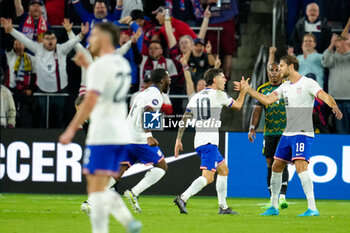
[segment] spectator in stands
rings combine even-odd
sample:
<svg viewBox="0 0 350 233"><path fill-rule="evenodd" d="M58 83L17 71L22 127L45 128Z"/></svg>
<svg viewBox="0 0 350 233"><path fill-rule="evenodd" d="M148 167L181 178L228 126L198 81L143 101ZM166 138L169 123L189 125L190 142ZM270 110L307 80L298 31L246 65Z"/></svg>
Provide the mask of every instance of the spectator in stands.
<svg viewBox="0 0 350 233"><path fill-rule="evenodd" d="M329 94L333 96L337 101L338 107L343 113L343 119L339 121L336 121L335 125L337 133L344 134L350 134L350 93L349 89L350 83L350 44L346 40L348 39L343 36L340 36L333 34L330 45L329 45L328 49L324 51L322 59L322 64L326 67L330 69L329 78ZM334 51L334 46L336 50Z"/></svg>
<svg viewBox="0 0 350 233"><path fill-rule="evenodd" d="M7 127L11 128L15 127L16 119L16 110L12 94L9 89L8 89L3 85L1 83L0 90L0 124L1 128L5 128ZM0 66L0 78L1 82L3 81L4 77L4 73L2 68Z"/></svg>
<svg viewBox="0 0 350 233"><path fill-rule="evenodd" d="M294 53L297 55L302 54L302 48L301 48L303 40L304 34L311 33L315 35L316 39L316 48L317 52L322 53L326 50L329 44L332 35L331 28L328 24L326 19L319 16L319 6L314 2L307 5L306 12L307 17L302 17L296 24L289 43L294 49Z"/></svg>
<svg viewBox="0 0 350 233"><path fill-rule="evenodd" d="M211 42L213 47L212 52L215 56L220 53L223 57L223 69L225 77L228 81L231 77L232 61L233 54L236 52L235 25L235 16L237 16L239 12L236 0L221 0L221 7L217 7L218 0L207 0L206 3L210 6L210 10L212 13L209 24L209 27L222 27L223 31L221 32L220 43L220 51L218 50L217 31L208 31L207 36L207 41Z"/></svg>
<svg viewBox="0 0 350 233"><path fill-rule="evenodd" d="M151 12L156 15L156 19L157 19L160 25L162 25L162 26L152 40L160 40L163 36L167 42L168 40L164 23L166 20L170 20L172 28L173 28L173 33L177 42L183 35L188 35L193 39L197 38L197 36L189 26L189 25L182 21L174 18L175 17L170 17L170 9L164 6L160 6L155 11Z"/></svg>
<svg viewBox="0 0 350 233"><path fill-rule="evenodd" d="M35 76L33 72L33 56L25 52L25 48L23 44L17 40L14 40L13 46L12 50L6 51L9 69L9 77L7 85L10 89L13 94L14 99L16 107L18 111L17 116L17 127L33 127L33 106L34 100L32 94L35 89Z"/></svg>
<svg viewBox="0 0 350 233"><path fill-rule="evenodd" d="M132 16L131 13L132 12L135 10L141 11L142 13L143 8L143 4L141 0L124 0L123 3L123 8L121 18L125 18L127 16Z"/></svg>
<svg viewBox="0 0 350 233"><path fill-rule="evenodd" d="M55 34L51 31L46 31L44 34L42 43L35 42L29 39L23 34L14 29L12 25L12 20L7 20L1 17L1 23L5 30L5 32L10 34L22 43L34 54L35 62L35 68L37 75L37 84L39 92L48 93L66 93L68 84L66 68L66 59L67 55L77 43L81 41L89 30L89 24L82 25L80 35L62 44L57 44L57 40ZM59 119L55 123L54 127L64 127L63 119L64 111L64 98L60 97L54 97L56 98L51 98L50 105L53 105L52 110L56 110L56 114L53 115ZM42 120L40 121L42 125L45 123L46 105L46 98L38 98L38 103L40 107Z"/></svg>
<svg viewBox="0 0 350 233"><path fill-rule="evenodd" d="M42 8L43 4L42 0L30 0L29 5L29 12L24 11L21 1L22 0L14 0L15 7L16 11L16 15L19 19L20 22L19 31L23 33L28 38L35 41L41 42L42 38L44 34L48 29L49 26L47 21L44 18L42 14Z"/></svg>
<svg viewBox="0 0 350 233"><path fill-rule="evenodd" d="M180 20L186 23L191 26L200 26L203 16L204 11L201 5L201 4L200 0L180 0L182 1L174 0L165 0L166 4L172 11L175 18Z"/></svg>
<svg viewBox="0 0 350 233"><path fill-rule="evenodd" d="M74 0L73 3L76 10L80 17L83 22L88 22L90 26L90 31L96 22L108 21L112 22L121 18L123 2L123 0L117 0L116 9L110 15L108 12L109 5L109 1L107 0L96 0L94 4L93 10L93 14L86 10L80 1L81 0Z"/></svg>
<svg viewBox="0 0 350 233"><path fill-rule="evenodd" d="M211 53L212 47L210 41L205 45L204 39L198 38L194 40L194 46L188 60L188 64L190 68L191 73L194 84L196 85L199 80L203 78L204 73L209 67L209 66L213 67L215 63L215 59L213 55Z"/></svg>
<svg viewBox="0 0 350 233"><path fill-rule="evenodd" d="M139 25L142 28L143 32L143 43L141 53L143 55L148 55L148 48L149 44L152 40L153 36L157 33L157 28L156 30L155 24L152 23L149 18L144 15L143 11L139 10L135 10L131 11L130 15L133 21Z"/></svg>
<svg viewBox="0 0 350 233"><path fill-rule="evenodd" d="M140 53L142 48L143 42L143 35L142 30L139 25L135 22L134 22L130 16L126 16L126 17L119 21L119 22L123 24L130 25L130 26L132 30L133 36L131 37L130 31L126 30L122 31L120 35L119 42L119 46L117 47L120 47L127 43L127 42L131 40L132 41L131 48L124 55L124 57L128 60L131 67L132 72L131 73L132 78L131 87L129 91L131 93L137 92L139 89L139 78L138 65L140 65L142 61L142 56Z"/></svg>
<svg viewBox="0 0 350 233"><path fill-rule="evenodd" d="M151 41L150 45L149 46L149 55L147 56L143 55L142 61L140 67L140 87L144 86L144 82L145 78L149 77L151 71L157 68L163 68L168 71L169 75L173 80L178 74L176 68L172 60L164 57L163 54L163 49L160 42L158 41Z"/></svg>
<svg viewBox="0 0 350 233"><path fill-rule="evenodd" d="M294 30L296 24L299 19L300 15L300 11L302 11L302 15L305 16L306 6L313 2L317 2L314 0L287 0L288 15L287 16L287 29L286 27L287 40L288 44L291 39L291 36Z"/></svg>
<svg viewBox="0 0 350 233"><path fill-rule="evenodd" d="M319 85L323 88L324 84L324 68L321 61L322 61L322 54L318 53L315 48L316 46L316 38L314 34L308 33L304 35L302 44L302 48L303 54L297 56L297 58L299 62L299 74L304 76L311 73L314 74ZM293 52L293 48L291 48L287 51L289 55L294 55Z"/></svg>
<svg viewBox="0 0 350 233"><path fill-rule="evenodd" d="M65 1L59 0L47 0L45 1L45 5L47 16L47 21L48 21L50 25L61 25L62 21L64 20L65 14Z"/></svg>

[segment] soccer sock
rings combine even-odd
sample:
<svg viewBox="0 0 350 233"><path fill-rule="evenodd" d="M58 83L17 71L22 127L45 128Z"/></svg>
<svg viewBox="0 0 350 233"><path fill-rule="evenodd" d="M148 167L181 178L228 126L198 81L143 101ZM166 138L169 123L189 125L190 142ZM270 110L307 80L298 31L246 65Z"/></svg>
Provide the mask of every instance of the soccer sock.
<svg viewBox="0 0 350 233"><path fill-rule="evenodd" d="M219 206L224 209L227 209L228 207L226 200L227 192L227 176L222 176L218 175L217 178L216 185L216 189L218 197Z"/></svg>
<svg viewBox="0 0 350 233"><path fill-rule="evenodd" d="M270 195L271 197L271 180L272 168L270 167L266 168L268 169L267 174L267 184Z"/></svg>
<svg viewBox="0 0 350 233"><path fill-rule="evenodd" d="M280 194L285 196L287 191L288 184L289 174L288 170L288 166L286 166L282 174L282 185L281 189Z"/></svg>
<svg viewBox="0 0 350 233"><path fill-rule="evenodd" d="M119 194L111 190L106 190L106 199L108 199L108 204L110 207L110 213L125 227L127 227L133 219L133 217L129 210L126 206Z"/></svg>
<svg viewBox="0 0 350 233"><path fill-rule="evenodd" d="M278 207L278 197L281 189L282 179L282 171L281 173L273 172L272 170L271 183L271 198L272 206L277 209Z"/></svg>
<svg viewBox="0 0 350 233"><path fill-rule="evenodd" d="M165 172L163 169L158 167L154 167L147 172L142 180L135 186L131 189L131 192L136 196L137 196L143 192L145 190L157 182L164 176Z"/></svg>
<svg viewBox="0 0 350 233"><path fill-rule="evenodd" d="M94 192L90 194L89 195L89 202L91 205L91 210L90 219L92 227L92 233L108 233L109 215L109 207L106 201L106 192L104 191L102 192Z"/></svg>
<svg viewBox="0 0 350 233"><path fill-rule="evenodd" d="M192 196L196 194L201 190L207 185L207 179L203 176L201 176L194 180L188 189L181 195L181 199L186 202Z"/></svg>
<svg viewBox="0 0 350 233"><path fill-rule="evenodd" d="M313 187L313 183L308 173L308 171L305 171L298 174L301 181L302 186L307 199L308 204L308 208L312 210L313 211L317 210L316 209L314 194Z"/></svg>

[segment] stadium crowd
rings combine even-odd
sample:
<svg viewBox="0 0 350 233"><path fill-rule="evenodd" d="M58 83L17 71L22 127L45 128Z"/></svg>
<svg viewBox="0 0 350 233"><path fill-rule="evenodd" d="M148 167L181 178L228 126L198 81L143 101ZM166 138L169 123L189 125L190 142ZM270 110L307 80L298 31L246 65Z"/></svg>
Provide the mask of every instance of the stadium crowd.
<svg viewBox="0 0 350 233"><path fill-rule="evenodd" d="M54 0L49 1L37 0L1 0L1 15L2 19L0 56L1 60L1 127L44 127L47 123L50 128L64 128L74 114L74 101L78 95L84 95L86 69L78 67L72 59L76 51L88 51L87 37L95 23L109 21L121 27L121 33L117 52L123 55L130 63L132 70L132 82L129 94L137 93L148 87L150 71L157 68L166 68L171 78L171 85L169 94L190 95L204 87L202 77L207 68L222 66L226 79L229 80L232 67L232 58L237 49L235 35L239 12L238 7L243 0L184 0L180 1L102 0L89 1L85 0L64 1ZM348 15L331 13L341 9L349 9L348 2L339 0L335 1L287 0L288 9L287 36L288 54L295 54L300 64L299 74L313 78L336 99L345 118L335 123L336 133L350 133L350 92L346 90L350 84L350 38L349 34L350 20L344 22ZM166 105L162 110L168 114L182 113L188 99L171 99L165 94ZM328 128L329 123L327 109L321 101L315 100L321 127L317 127L320 132L335 132ZM345 27L340 35L333 34L331 21L327 17L335 21L343 21ZM207 30L208 27L223 27L219 43L216 31ZM49 95L50 122L46 122L47 106L47 95ZM190 26L201 27L197 35ZM332 10L325 11L326 7ZM78 29L81 24L81 33Z"/></svg>

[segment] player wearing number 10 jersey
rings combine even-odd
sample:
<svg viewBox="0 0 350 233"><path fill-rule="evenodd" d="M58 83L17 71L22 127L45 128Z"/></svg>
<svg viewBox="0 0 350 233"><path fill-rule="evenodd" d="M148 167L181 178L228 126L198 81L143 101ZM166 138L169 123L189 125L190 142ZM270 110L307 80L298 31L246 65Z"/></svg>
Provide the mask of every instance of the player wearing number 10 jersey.
<svg viewBox="0 0 350 233"><path fill-rule="evenodd" d="M175 198L174 203L179 207L180 213L187 214L186 205L189 198L197 193L208 184L213 183L216 170L218 173L216 184L219 206L219 214L238 214L229 208L226 202L227 184L228 169L224 159L218 150L219 138L218 128L216 122L220 121L220 114L223 106L239 110L242 108L246 92L241 92L236 101L223 91L225 86L226 80L224 75L221 69L210 69L205 72L204 78L208 87L194 95L190 100L183 118L184 123L190 121L195 122L196 127L195 142L194 141L195 149L201 159L202 176L198 177L190 186L186 191L179 196ZM175 146L175 157L179 157L179 150L183 150L183 146L181 142L185 127L180 127L178 133Z"/></svg>

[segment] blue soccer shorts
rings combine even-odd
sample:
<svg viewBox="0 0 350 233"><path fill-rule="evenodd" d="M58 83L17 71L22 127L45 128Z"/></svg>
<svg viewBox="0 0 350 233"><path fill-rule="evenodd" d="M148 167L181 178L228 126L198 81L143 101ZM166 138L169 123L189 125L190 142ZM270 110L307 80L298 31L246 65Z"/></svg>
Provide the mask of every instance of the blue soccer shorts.
<svg viewBox="0 0 350 233"><path fill-rule="evenodd" d="M126 157L127 149L127 145L87 145L85 151L83 162L83 173L86 174L103 175L114 176L114 177L118 176L119 167L119 163Z"/></svg>
<svg viewBox="0 0 350 233"><path fill-rule="evenodd" d="M280 160L288 163L292 163L296 160L304 160L308 162L310 161L311 153L311 146L313 142L313 137L306 136L304 135L286 136L282 135L282 136L277 147L274 159Z"/></svg>
<svg viewBox="0 0 350 233"><path fill-rule="evenodd" d="M226 161L225 160L219 151L217 145L210 144L206 144L198 147L195 149L197 153L200 157L201 158L201 162L200 169L204 170L208 170L216 172L217 166L218 166Z"/></svg>
<svg viewBox="0 0 350 233"><path fill-rule="evenodd" d="M152 147L147 144L129 144L127 148L127 155L121 162L121 164L125 164L129 166L129 167L138 162L140 162L146 165L152 165L157 164L162 160L164 159L164 155L158 146Z"/></svg>

